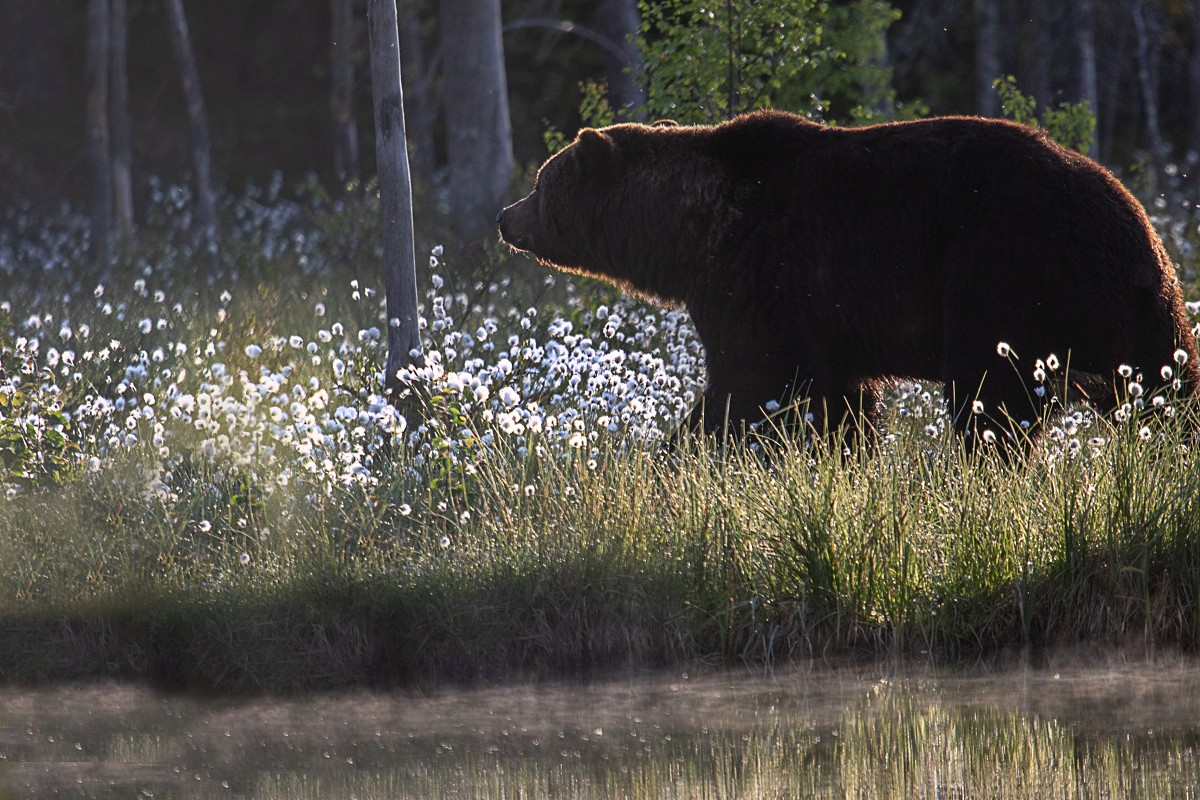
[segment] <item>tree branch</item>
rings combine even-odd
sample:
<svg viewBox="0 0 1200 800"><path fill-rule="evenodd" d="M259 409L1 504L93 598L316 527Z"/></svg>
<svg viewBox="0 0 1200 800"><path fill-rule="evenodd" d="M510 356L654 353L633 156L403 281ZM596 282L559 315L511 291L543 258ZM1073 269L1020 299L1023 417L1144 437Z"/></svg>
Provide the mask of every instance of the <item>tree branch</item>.
<svg viewBox="0 0 1200 800"><path fill-rule="evenodd" d="M511 30L535 28L554 30L563 33L575 35L592 42L622 61L627 60L628 54L622 50L619 45L591 28L567 21L550 18L521 18L504 24L502 29L505 33Z"/></svg>

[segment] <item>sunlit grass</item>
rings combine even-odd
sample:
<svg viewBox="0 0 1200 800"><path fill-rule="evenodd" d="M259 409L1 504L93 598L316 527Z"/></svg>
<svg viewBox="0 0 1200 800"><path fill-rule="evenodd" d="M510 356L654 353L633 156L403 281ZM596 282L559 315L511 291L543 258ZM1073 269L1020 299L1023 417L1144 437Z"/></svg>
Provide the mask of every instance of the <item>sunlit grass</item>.
<svg viewBox="0 0 1200 800"><path fill-rule="evenodd" d="M85 268L82 227L70 217L0 242L0 266L12 279L0 301L9 324L0 344L0 444L7 501L0 510L0 674L14 678L128 675L175 683L250 689L586 670L708 659L762 662L804 656L885 652L949 658L1080 641L1194 647L1200 610L1200 469L1193 440L1196 409L1171 397L1134 399L1113 422L1075 411L1054 416L1028 460L1005 460L987 449L967 457L951 434L936 391L902 383L889 396L887 433L876 446L846 455L796 438L718 448L709 440L662 446L704 381L700 349L684 316L613 298L588 303L557 286L558 305L537 308L512 281L460 276L438 249L421 266L426 360L408 373L414 393L396 414L380 394L382 299L376 292L368 209L333 210L304 201L230 201L231 230L219 264L190 251L174 219L187 204L164 191L160 220L136 253L98 274Z"/></svg>

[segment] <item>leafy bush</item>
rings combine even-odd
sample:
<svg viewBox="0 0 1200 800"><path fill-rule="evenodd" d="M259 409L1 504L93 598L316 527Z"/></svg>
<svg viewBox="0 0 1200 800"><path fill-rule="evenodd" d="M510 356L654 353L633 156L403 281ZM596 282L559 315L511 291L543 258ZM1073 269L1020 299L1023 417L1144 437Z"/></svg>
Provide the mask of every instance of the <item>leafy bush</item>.
<svg viewBox="0 0 1200 800"><path fill-rule="evenodd" d="M1075 103L1061 103L1056 107L1043 109L1039 120L1037 103L1035 98L1020 91L1013 76L1009 75L994 80L993 86L1000 96L1004 115L1019 123L1036 127L1044 127L1053 139L1063 146L1085 154L1090 151L1095 141L1096 118L1086 100Z"/></svg>
<svg viewBox="0 0 1200 800"><path fill-rule="evenodd" d="M837 5L817 0L793 0L777 3L730 0L721 5L695 0L641 0L642 30L638 40L644 57L649 114L673 118L681 122L715 122L755 108L771 107L791 110L821 119L865 121L913 115L917 110L898 106L891 85L891 70L883 64L887 30L900 16L885 0L861 0Z"/></svg>

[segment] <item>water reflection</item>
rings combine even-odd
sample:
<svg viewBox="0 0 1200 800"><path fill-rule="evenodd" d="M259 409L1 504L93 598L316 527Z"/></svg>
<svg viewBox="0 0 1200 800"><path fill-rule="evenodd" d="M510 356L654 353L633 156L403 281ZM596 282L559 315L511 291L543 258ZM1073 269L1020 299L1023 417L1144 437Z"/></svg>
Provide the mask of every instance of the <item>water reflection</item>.
<svg viewBox="0 0 1200 800"><path fill-rule="evenodd" d="M109 686L0 693L0 782L18 797L481 798L756 798L1197 797L1200 667L1192 661L1094 668L1020 669L996 675L906 668L799 669L782 674L738 673L624 679L593 684L507 687L420 696L408 693L226 702L162 696L133 687Z"/></svg>

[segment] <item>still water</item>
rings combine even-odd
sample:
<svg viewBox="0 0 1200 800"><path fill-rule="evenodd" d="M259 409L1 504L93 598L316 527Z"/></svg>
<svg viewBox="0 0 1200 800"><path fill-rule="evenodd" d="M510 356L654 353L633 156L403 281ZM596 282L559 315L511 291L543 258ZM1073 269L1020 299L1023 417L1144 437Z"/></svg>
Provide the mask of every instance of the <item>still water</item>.
<svg viewBox="0 0 1200 800"><path fill-rule="evenodd" d="M1064 662L1040 668L1013 668L998 672L889 665L645 676L575 684L541 684L436 692L350 693L293 699L216 700L162 695L136 687L109 685L0 692L0 797L205 798L689 798L1008 798L1200 797L1200 663L1179 660L1082 666Z"/></svg>

